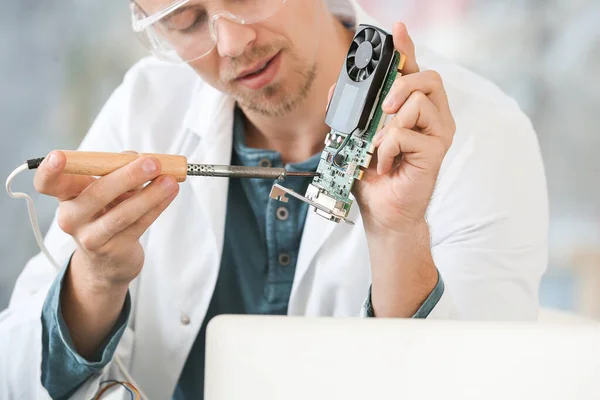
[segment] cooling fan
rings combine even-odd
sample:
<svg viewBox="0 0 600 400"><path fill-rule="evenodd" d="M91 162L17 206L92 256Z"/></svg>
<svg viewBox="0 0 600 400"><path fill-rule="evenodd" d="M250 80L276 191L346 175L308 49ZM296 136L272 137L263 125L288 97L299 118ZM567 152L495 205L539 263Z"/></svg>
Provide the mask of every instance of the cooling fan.
<svg viewBox="0 0 600 400"><path fill-rule="evenodd" d="M347 58L346 64L348 76L355 82L361 82L367 79L375 70L381 57L383 48L381 39L377 30L370 28L366 28L356 35L351 45Z"/></svg>
<svg viewBox="0 0 600 400"><path fill-rule="evenodd" d="M344 221L352 224L347 218L352 205L351 191L355 180L362 178L364 169L368 168L375 148L371 141L377 131L382 128L386 119L381 106L399 72L404 66L405 57L394 50L392 35L381 29L370 25L360 25L356 32L339 75L336 87L327 110L326 122L331 128L325 139L325 145L317 171L321 174L309 185L305 197L276 183L272 188L271 197L287 203L287 194L311 204L318 214L334 222Z"/></svg>

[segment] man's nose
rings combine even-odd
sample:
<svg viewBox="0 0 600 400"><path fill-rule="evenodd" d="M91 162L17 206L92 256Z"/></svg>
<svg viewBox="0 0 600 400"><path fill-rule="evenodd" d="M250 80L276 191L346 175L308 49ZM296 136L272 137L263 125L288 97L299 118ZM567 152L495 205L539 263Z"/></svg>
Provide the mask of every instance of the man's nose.
<svg viewBox="0 0 600 400"><path fill-rule="evenodd" d="M243 25L229 20L225 18L221 18L216 22L217 38L217 51L221 57L229 57L234 58L242 55L248 45L252 43L256 38L256 33L253 27L247 25Z"/></svg>

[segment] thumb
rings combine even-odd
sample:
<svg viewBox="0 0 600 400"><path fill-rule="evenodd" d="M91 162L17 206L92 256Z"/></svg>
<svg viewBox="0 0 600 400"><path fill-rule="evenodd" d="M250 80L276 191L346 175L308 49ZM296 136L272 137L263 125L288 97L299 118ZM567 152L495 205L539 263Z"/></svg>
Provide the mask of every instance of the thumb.
<svg viewBox="0 0 600 400"><path fill-rule="evenodd" d="M405 75L419 72L420 70L416 60L415 47L404 23L398 22L393 25L393 36L394 46L397 51L402 54L407 58L401 72Z"/></svg>
<svg viewBox="0 0 600 400"><path fill-rule="evenodd" d="M336 83L334 83L330 88L328 94L328 98L326 110L326 112L328 108L332 98L334 91L336 87Z"/></svg>

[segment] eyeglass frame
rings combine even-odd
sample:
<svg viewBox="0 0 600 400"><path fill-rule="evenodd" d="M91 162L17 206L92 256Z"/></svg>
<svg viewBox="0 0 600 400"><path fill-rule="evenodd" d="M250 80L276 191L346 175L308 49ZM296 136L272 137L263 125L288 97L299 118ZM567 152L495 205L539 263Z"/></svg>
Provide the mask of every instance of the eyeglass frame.
<svg viewBox="0 0 600 400"><path fill-rule="evenodd" d="M161 9L153 14L142 19L137 20L132 8L137 7L143 12L140 6L136 4L134 0L130 0L130 7L132 11L132 29L137 34L142 33L148 28L165 17L192 1L193 0L176 0ZM214 48L217 43L218 39L214 26L217 20L224 17L225 18L241 25L248 25L260 22L273 16L275 13L263 19L255 21L247 21L228 11L222 10L213 13L210 17L209 30L213 43L212 47L199 57L194 58L194 60L202 58L209 54ZM280 0L279 8L280 8L289 0Z"/></svg>
<svg viewBox="0 0 600 400"><path fill-rule="evenodd" d="M135 20L132 15L132 27L134 32L138 33L142 32L146 29L152 25L183 6L190 2L192 0L175 0L175 1L167 5L160 10L155 13L140 20ZM136 6L135 1L131 0L129 5L132 7Z"/></svg>

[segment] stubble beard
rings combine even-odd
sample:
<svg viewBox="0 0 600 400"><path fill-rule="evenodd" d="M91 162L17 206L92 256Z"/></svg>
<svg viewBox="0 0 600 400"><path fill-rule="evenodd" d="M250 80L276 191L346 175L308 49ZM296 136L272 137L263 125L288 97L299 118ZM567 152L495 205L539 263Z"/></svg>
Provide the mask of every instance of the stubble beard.
<svg viewBox="0 0 600 400"><path fill-rule="evenodd" d="M232 86L230 77L234 73L228 73L221 77L221 81L229 88L229 92L243 109L254 112L266 117L279 117L287 115L306 99L314 83L317 73L316 63L311 64L302 60L292 52L282 50L284 54L288 55L287 63L293 67L285 76L285 82L278 82L272 83L259 90L237 90ZM274 54L273 46L254 49L247 57L251 60L256 60L266 56ZM237 65L249 65L238 60L234 60L231 67L232 72L236 70ZM282 68L281 72L285 72Z"/></svg>

